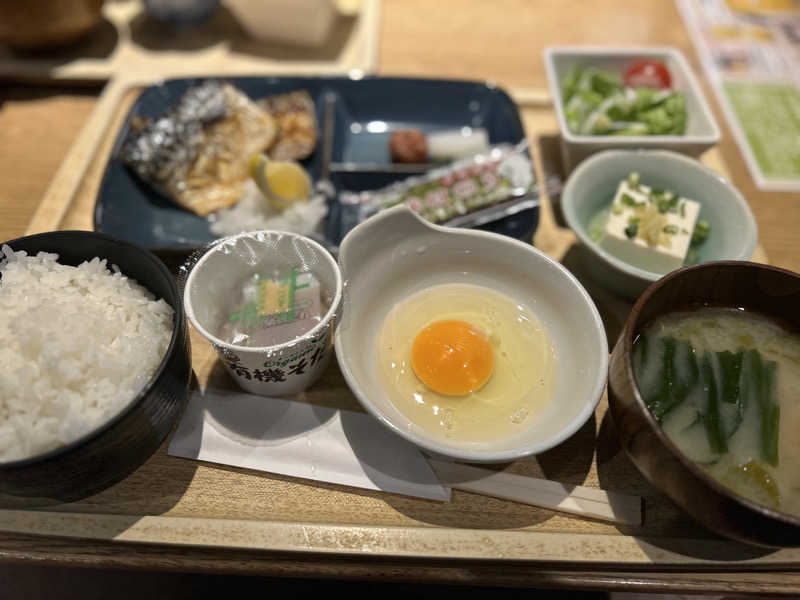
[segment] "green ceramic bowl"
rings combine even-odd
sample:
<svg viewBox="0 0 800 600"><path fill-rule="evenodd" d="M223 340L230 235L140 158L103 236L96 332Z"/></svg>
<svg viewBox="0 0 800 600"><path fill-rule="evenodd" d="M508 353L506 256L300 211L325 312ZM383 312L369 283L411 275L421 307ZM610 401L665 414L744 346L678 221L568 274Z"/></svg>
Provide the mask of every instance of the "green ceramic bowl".
<svg viewBox="0 0 800 600"><path fill-rule="evenodd" d="M681 196L698 201L701 205L699 218L708 221L711 227L711 234L699 248L699 262L722 260L749 260L757 244L757 225L745 199L733 185L718 174L693 159L677 153L663 150L609 150L597 154L583 161L571 174L561 196L562 209L567 223L576 234L584 248L589 272L602 284L623 296L636 299L648 285L665 275L633 266L610 254L589 236L588 229L590 220L597 212L610 205L619 182L634 171L639 173L641 182L647 185L673 190Z"/></svg>

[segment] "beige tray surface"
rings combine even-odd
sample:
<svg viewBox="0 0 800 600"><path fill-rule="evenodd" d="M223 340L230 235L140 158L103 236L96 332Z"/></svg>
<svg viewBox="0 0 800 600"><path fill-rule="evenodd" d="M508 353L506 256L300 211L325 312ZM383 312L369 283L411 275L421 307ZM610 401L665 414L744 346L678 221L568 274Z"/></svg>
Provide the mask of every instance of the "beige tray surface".
<svg viewBox="0 0 800 600"><path fill-rule="evenodd" d="M166 453L166 443L147 463L120 484L85 500L40 510L0 510L0 531L120 541L286 551L444 558L500 559L643 568L677 565L701 569L785 569L800 566L800 550L760 551L718 538L700 528L646 483L618 446L604 396L594 416L579 432L560 446L541 455L499 466L511 472L640 495L645 499L644 521L641 527L627 527L562 515L543 509L457 491L448 504L170 457ZM141 88L119 88L118 100L101 125L90 120L86 127L98 129L92 144L77 142L64 164L86 163L86 170L71 174L76 185L59 187L57 176L28 232L58 229L90 229L96 193L118 129ZM541 180L543 164L551 162L551 144L544 143L558 130L550 105L535 103L520 107ZM538 247L569 264L581 276L572 234L558 225L548 199L544 197L540 224L534 240ZM360 410L334 363L323 379L303 396L304 401L347 409ZM230 387L232 383L207 343L192 332L193 364L199 386ZM585 281L608 325L609 337L614 339L631 305ZM724 174L727 169L714 149L702 160Z"/></svg>
<svg viewBox="0 0 800 600"><path fill-rule="evenodd" d="M243 74L301 74L344 73L353 69L371 73L376 67L380 16L380 0L360 0L351 14L337 14L328 40L316 49L277 43L261 42L248 36L231 12L223 5L203 25L182 29L170 28L147 16L140 0L116 0L104 2L102 22L80 42L50 53L20 54L0 45L0 76L15 79L59 81L104 81L120 75L128 76L173 77L220 71L228 75Z"/></svg>

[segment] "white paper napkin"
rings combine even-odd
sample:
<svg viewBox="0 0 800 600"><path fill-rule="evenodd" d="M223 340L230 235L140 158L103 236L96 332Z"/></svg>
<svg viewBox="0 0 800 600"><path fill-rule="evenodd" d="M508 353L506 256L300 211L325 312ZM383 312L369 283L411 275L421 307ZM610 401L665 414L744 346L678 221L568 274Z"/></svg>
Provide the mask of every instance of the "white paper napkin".
<svg viewBox="0 0 800 600"><path fill-rule="evenodd" d="M419 450L408 442L392 433L368 414L329 408L305 403L241 393L206 389L193 392L186 410L167 452L172 455L310 479L443 501L450 500L450 489L440 484L436 475Z"/></svg>

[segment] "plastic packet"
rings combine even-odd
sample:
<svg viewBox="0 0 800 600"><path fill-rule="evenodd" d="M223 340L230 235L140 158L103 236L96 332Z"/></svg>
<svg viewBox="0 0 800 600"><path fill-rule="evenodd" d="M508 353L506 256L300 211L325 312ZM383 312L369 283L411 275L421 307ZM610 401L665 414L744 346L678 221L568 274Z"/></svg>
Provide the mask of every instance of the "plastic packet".
<svg viewBox="0 0 800 600"><path fill-rule="evenodd" d="M287 270L275 270L270 274L256 273L246 278L240 290L236 290L229 308L230 315L221 325L218 337L231 344L255 347L273 346L296 339L312 329L319 323L324 312L320 297L320 284L312 272L299 272L295 266Z"/></svg>
<svg viewBox="0 0 800 600"><path fill-rule="evenodd" d="M359 192L343 191L338 196L339 211L338 235L332 236L341 239L352 227L382 210L403 203L433 223L467 227L475 227L538 205L538 190L532 163L527 151L527 140L514 146L507 144L492 147L486 152L453 162L449 165L434 169L422 175L406 178L380 189Z"/></svg>

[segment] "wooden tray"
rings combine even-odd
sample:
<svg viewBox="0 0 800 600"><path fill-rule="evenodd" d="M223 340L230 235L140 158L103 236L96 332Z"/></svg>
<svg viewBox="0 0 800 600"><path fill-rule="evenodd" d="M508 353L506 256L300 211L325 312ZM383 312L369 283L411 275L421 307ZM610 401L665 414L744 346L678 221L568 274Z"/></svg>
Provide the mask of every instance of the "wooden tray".
<svg viewBox="0 0 800 600"><path fill-rule="evenodd" d="M743 584L733 589L787 591L800 580L791 573L800 567L800 550L759 550L722 539L702 529L646 483L618 446L604 397L595 414L580 431L560 446L540 455L498 467L511 472L640 495L646 499L643 526L620 526L558 514L543 509L457 491L446 504L177 458L166 455L166 443L145 465L121 483L89 499L45 510L0 510L0 531L111 541L326 555L337 557L376 555L386 558L464 559L560 565L565 569L663 572L716 571L716 582L699 578L703 589L731 589L724 581L742 582L741 572L788 571L774 587ZM53 182L27 233L57 229L91 229L91 216L99 182L116 133L142 87L118 83L107 91ZM585 284L599 306L611 340L615 339L631 305L584 279L573 234L558 224L558 214L545 196L534 244L569 266ZM535 99L520 107L532 146L539 178L556 191L563 176L559 169L555 119L550 105ZM360 410L334 363L322 381L307 393L307 402ZM193 334L193 364L199 386L230 387L231 383L206 341ZM703 156L703 161L724 174L727 169L715 149ZM760 248L755 259L767 260Z"/></svg>
<svg viewBox="0 0 800 600"><path fill-rule="evenodd" d="M160 78L206 74L210 71L218 71L227 75L284 74L342 74L354 69L370 73L376 68L380 22L380 0L361 0L337 3L351 5L350 10L338 14L334 21L328 40L316 49L279 43L261 42L248 36L232 13L223 4L204 24L186 28L171 28L147 16L141 0L117 0L103 4L103 20L83 39L65 48L33 53L15 52L0 44L0 77L17 80L75 82L102 82L121 75Z"/></svg>

